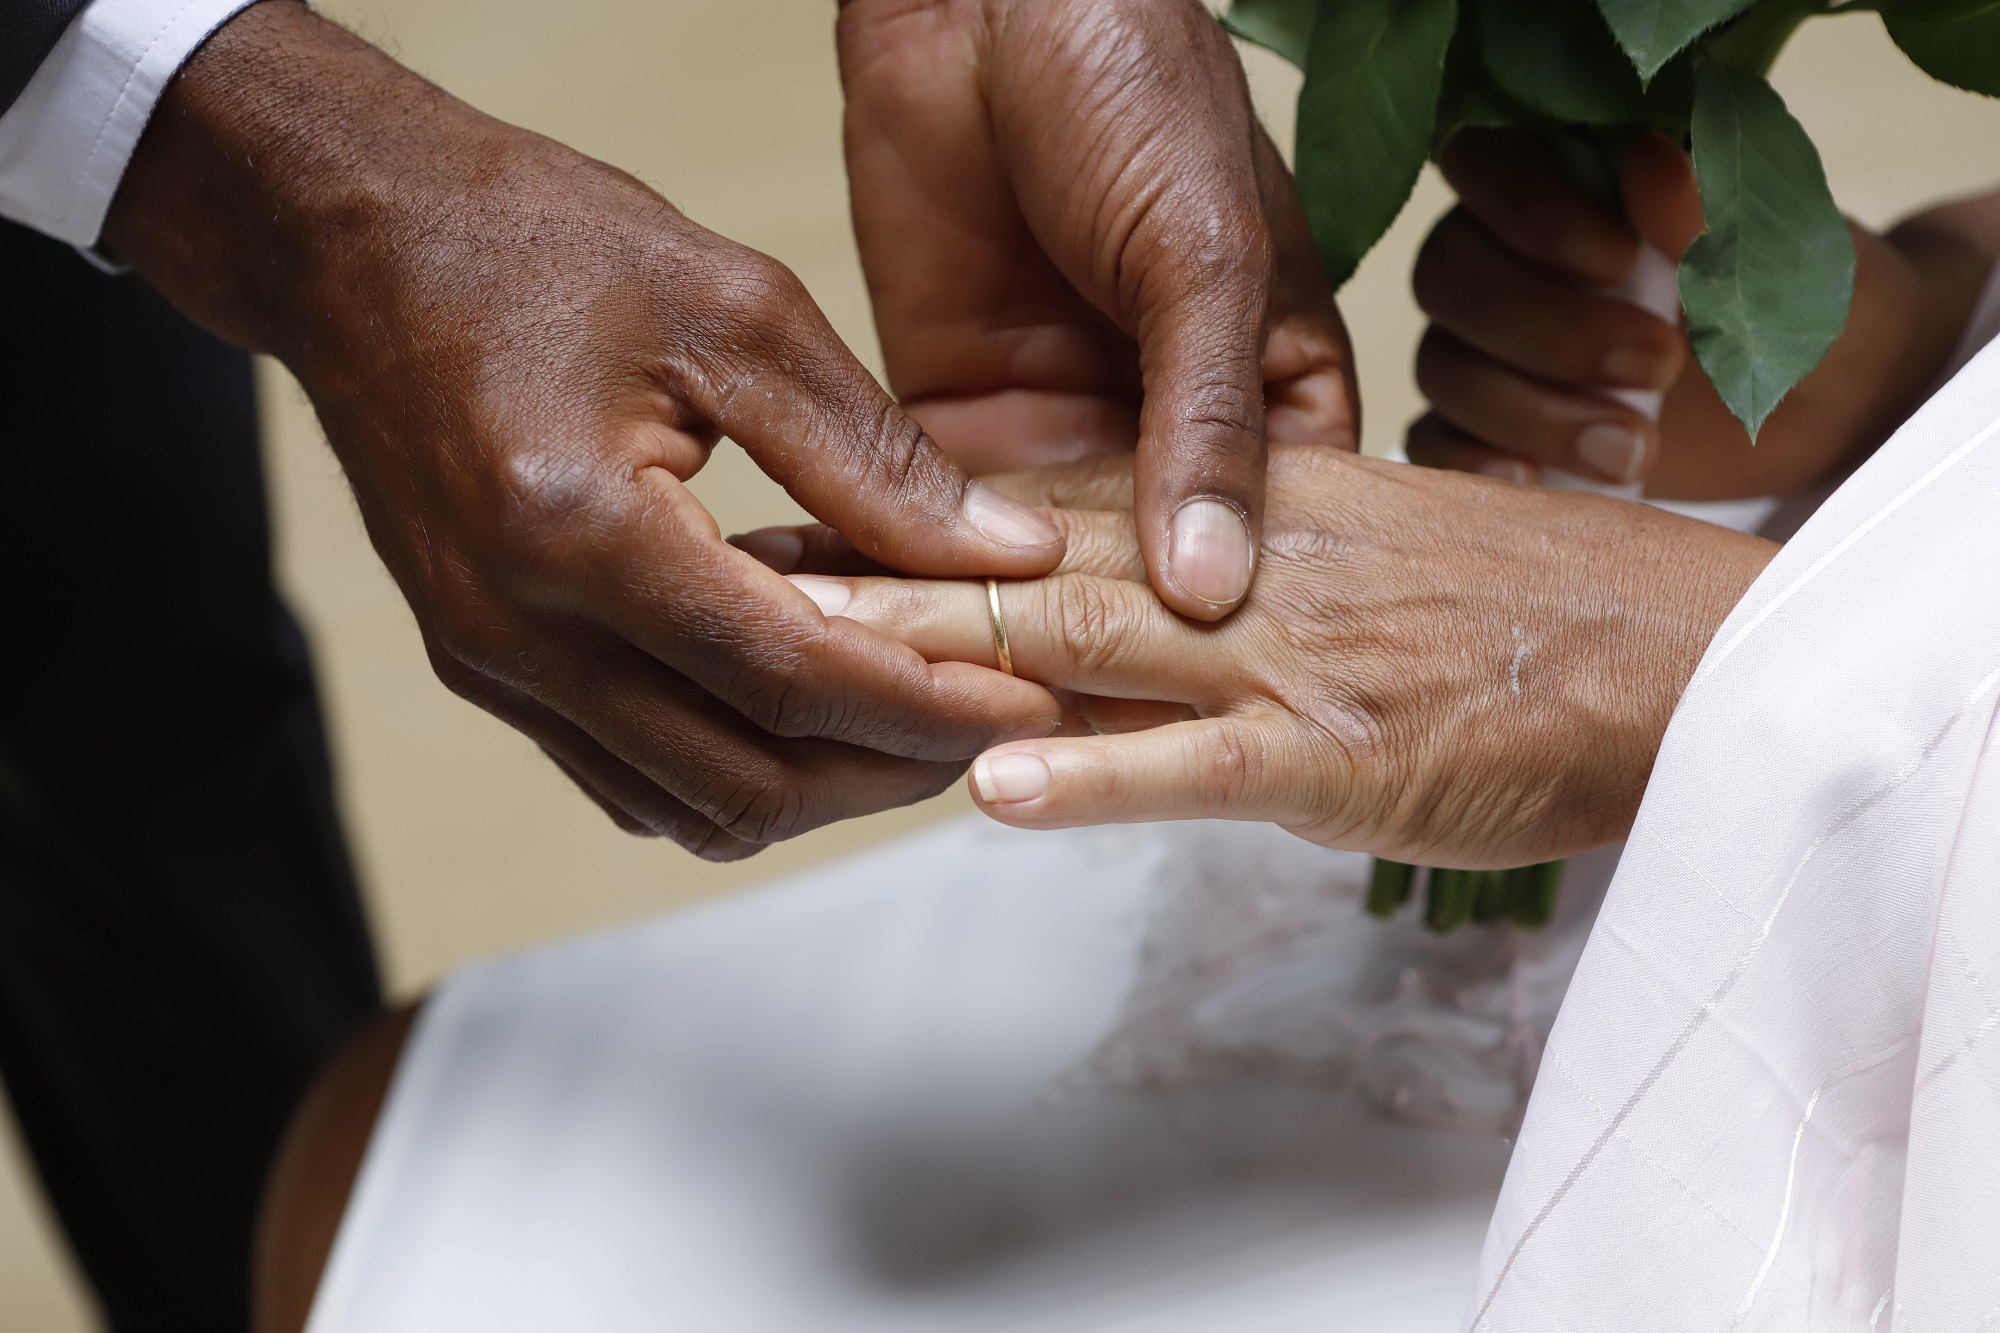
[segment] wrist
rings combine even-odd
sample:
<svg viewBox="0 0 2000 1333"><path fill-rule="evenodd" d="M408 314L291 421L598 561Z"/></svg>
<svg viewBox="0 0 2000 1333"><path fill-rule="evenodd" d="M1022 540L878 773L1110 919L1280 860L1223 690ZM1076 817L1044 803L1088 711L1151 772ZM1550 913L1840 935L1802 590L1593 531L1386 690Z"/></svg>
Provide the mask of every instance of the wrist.
<svg viewBox="0 0 2000 1333"><path fill-rule="evenodd" d="M1653 557L1622 562L1629 587L1615 599L1638 612L1638 618L1611 648L1615 658L1601 674L1602 705L1622 718L1618 747L1626 777L1616 835L1622 837L1636 813L1658 750L1681 699L1716 634L1780 548L1777 542L1696 520L1649 512L1640 521L1658 532Z"/></svg>
<svg viewBox="0 0 2000 1333"><path fill-rule="evenodd" d="M412 269L436 264L435 251L465 229L453 223L454 204L474 180L504 176L509 139L532 138L480 114L413 74L370 45L298 4L269 0L242 11L190 59L162 97L111 207L104 234L108 248L143 273L187 314L235 343L277 356L297 369L322 357L328 340L340 338L341 313L361 306L379 320Z"/></svg>

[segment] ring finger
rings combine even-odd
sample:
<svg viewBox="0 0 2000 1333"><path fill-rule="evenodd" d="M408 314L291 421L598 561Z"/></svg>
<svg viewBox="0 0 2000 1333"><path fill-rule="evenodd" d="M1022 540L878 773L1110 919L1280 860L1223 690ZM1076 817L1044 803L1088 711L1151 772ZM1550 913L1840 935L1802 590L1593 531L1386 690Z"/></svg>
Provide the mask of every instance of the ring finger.
<svg viewBox="0 0 2000 1333"><path fill-rule="evenodd" d="M1223 632L1207 630L1180 618L1162 604L1145 584L1079 575L995 585L1013 669L1026 680L1094 695L1200 704L1213 698L1221 664L1230 655ZM999 667L998 636L985 583L889 579L821 579L793 576L817 600L824 595L845 616L912 647L927 660Z"/></svg>

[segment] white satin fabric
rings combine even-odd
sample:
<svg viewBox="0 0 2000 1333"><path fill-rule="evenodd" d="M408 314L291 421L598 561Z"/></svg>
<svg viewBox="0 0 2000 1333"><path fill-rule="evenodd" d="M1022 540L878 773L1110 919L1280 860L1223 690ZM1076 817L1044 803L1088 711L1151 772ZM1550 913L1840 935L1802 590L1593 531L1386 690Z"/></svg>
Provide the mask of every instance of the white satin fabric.
<svg viewBox="0 0 2000 1333"><path fill-rule="evenodd" d="M1989 346L1835 494L1783 550L1717 634L1673 720L1631 839L1552 1036L1484 1252L1467 1330L1986 1330L2000 1327L2000 744L1993 731L2000 686L2000 346Z"/></svg>
<svg viewBox="0 0 2000 1333"><path fill-rule="evenodd" d="M400 1066L321 1286L310 1333L654 1333L665 1328L737 1333L1323 1333L1435 1333L1463 1311L1507 1149L1501 1138L1386 1122L1349 1084L1364 1064L1390 1100L1402 1079L1512 1106L1522 1059L1512 1043L1504 956L1472 1009L1399 989L1394 947L1427 964L1494 954L1496 936L1474 931L1440 942L1407 917L1387 928L1360 915L1367 858L1312 847L1271 827L1212 823L1025 834L973 818L836 867L668 918L464 970L431 1000ZM1536 938L1557 988L1580 947L1583 927ZM1455 1039L1467 1058L1434 1068Z"/></svg>
<svg viewBox="0 0 2000 1333"><path fill-rule="evenodd" d="M1028 834L970 821L739 899L461 971L434 996L403 1058L322 1284L310 1333L706 1329L728 1333L1150 1330L1509 1329L2000 1330L2000 765L1991 734L2000 664L2000 347L1939 394L1785 549L1716 638L1672 725L1636 830L1549 1049L1496 1212L1502 1140L1385 1122L1379 1113L1470 1127L1513 1117L1618 851L1574 862L1552 929L1427 935L1408 913L1386 926L1360 915L1365 858L1313 848L1269 827L1201 823ZM2000 324L2000 278L1982 314Z"/></svg>

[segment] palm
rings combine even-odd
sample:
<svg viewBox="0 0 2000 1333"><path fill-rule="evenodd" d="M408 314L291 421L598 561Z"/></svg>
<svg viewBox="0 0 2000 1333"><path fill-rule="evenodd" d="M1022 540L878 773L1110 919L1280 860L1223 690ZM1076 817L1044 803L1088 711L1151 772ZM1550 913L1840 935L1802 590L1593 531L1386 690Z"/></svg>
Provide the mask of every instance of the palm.
<svg viewBox="0 0 2000 1333"><path fill-rule="evenodd" d="M1285 321L1295 326L1289 363L1277 367L1265 347L1267 377L1280 379L1280 406L1310 405L1272 416L1274 436L1352 443L1346 344L1281 167L1250 115L1233 55L1200 8L1179 0L909 6L854 0L842 15L840 54L849 97L846 129L856 228L892 390L945 447L974 470L1013 468L1132 448L1140 441L1148 369L1166 370L1162 356L1142 357L1149 302L1192 268L1162 246L1177 207L1226 221L1232 208L1254 216L1279 253L1258 300L1252 344ZM1166 52L1187 52L1187 71L1131 67ZM1216 167L1187 158L1213 148Z"/></svg>
<svg viewBox="0 0 2000 1333"><path fill-rule="evenodd" d="M1140 384L1135 342L1077 290L1046 252L1021 210L988 113L977 57L941 8L930 8L885 24L843 23L842 56L850 91L847 134L856 228L892 389L945 446L976 470L1016 467L1131 447L1136 443Z"/></svg>

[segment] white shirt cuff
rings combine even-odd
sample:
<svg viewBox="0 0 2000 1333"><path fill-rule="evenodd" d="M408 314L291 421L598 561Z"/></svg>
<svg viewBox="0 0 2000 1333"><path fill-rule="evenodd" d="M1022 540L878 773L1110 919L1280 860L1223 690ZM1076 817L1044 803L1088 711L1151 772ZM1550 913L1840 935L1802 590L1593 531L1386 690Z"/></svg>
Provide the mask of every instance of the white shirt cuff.
<svg viewBox="0 0 2000 1333"><path fill-rule="evenodd" d="M73 20L11 108L0 119L0 214L82 248L94 245L127 164L166 84L207 36L252 0L94 0Z"/></svg>

